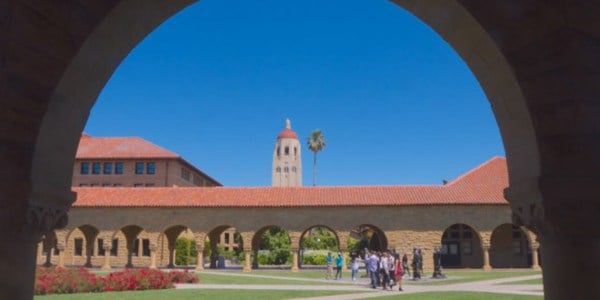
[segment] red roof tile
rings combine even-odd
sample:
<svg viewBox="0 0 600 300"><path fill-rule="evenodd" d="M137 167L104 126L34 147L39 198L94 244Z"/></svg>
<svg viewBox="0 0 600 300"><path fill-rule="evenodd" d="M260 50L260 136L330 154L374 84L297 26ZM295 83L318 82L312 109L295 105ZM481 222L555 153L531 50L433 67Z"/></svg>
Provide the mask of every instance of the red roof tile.
<svg viewBox="0 0 600 300"><path fill-rule="evenodd" d="M122 159L131 158L181 158L178 154L171 152L138 137L92 137L86 134L82 134L76 155L76 159L118 158Z"/></svg>
<svg viewBox="0 0 600 300"><path fill-rule="evenodd" d="M508 184L507 168L505 159L496 157L469 172L448 184L443 186L359 186L337 187L254 187L250 188L236 187L165 187L143 188L72 188L78 195L73 207L290 207L313 206L399 206L422 205L508 205L503 196L503 190Z"/></svg>
<svg viewBox="0 0 600 300"><path fill-rule="evenodd" d="M288 138L297 140L298 138L297 134L292 130L287 128L285 128L278 134L277 139Z"/></svg>

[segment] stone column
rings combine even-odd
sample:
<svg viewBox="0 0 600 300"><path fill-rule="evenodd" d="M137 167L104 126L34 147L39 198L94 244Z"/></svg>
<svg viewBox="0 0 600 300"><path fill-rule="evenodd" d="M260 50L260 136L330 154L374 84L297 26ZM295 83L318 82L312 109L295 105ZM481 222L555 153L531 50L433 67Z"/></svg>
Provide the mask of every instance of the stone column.
<svg viewBox="0 0 600 300"><path fill-rule="evenodd" d="M57 267L63 268L65 267L64 260L65 252L66 248L64 244L57 244L57 248L59 252L58 261ZM52 251L51 249L50 251Z"/></svg>
<svg viewBox="0 0 600 300"><path fill-rule="evenodd" d="M294 272L299 272L298 259L299 261L299 253L298 249L292 249L292 264L291 271Z"/></svg>
<svg viewBox="0 0 600 300"><path fill-rule="evenodd" d="M110 251L112 247L111 245L106 243L106 239L105 242L105 244L103 244L104 256L104 261L102 267L101 265L101 270L107 270L105 271L111 270L111 266L110 261L111 254Z"/></svg>
<svg viewBox="0 0 600 300"><path fill-rule="evenodd" d="M196 271L200 271L204 270L204 258L203 254L204 248L204 243L200 243L202 244L196 244L197 254L197 258Z"/></svg>
<svg viewBox="0 0 600 300"><path fill-rule="evenodd" d="M541 268L539 264L539 259L538 254L539 246L535 246L531 248L532 258L532 264L531 269L536 270L541 270Z"/></svg>
<svg viewBox="0 0 600 300"><path fill-rule="evenodd" d="M243 272L252 272L251 261L251 249L244 249L245 257L245 266L244 264Z"/></svg>
<svg viewBox="0 0 600 300"><path fill-rule="evenodd" d="M172 248L170 244L169 246L169 262L167 266L167 268L174 268L175 266L174 262L175 258L175 251L174 244Z"/></svg>
<svg viewBox="0 0 600 300"><path fill-rule="evenodd" d="M347 268L346 260L348 240L350 236L350 232L348 231L338 231L337 234L338 234L339 244L339 252L340 252L342 256L343 262L342 270L346 272Z"/></svg>
<svg viewBox="0 0 600 300"><path fill-rule="evenodd" d="M491 267L489 257L489 253L490 245L484 245L482 246L483 254L483 265L482 269L485 271L491 271L492 268Z"/></svg>
<svg viewBox="0 0 600 300"><path fill-rule="evenodd" d="M156 269L157 267L156 262L158 246L156 244L152 244L152 242L149 246L151 262L149 268L152 269Z"/></svg>

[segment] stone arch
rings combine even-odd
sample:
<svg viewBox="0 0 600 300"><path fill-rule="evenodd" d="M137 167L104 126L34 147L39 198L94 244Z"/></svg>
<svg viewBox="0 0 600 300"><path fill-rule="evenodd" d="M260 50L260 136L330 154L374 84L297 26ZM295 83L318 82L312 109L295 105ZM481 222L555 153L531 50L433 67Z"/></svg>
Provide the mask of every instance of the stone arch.
<svg viewBox="0 0 600 300"><path fill-rule="evenodd" d="M304 263L304 255L306 254L307 248L306 250L305 240L310 233L314 230L324 229L332 234L335 240L335 244L337 247L337 249L333 249L329 248L325 249L324 247L317 246L317 250L323 249L324 250L337 251L340 247L340 239L337 232L329 226L325 225L314 225L309 227L302 231L298 240L298 244L299 256L298 265L299 269ZM292 251L294 248L292 245ZM319 242L321 241L316 241Z"/></svg>
<svg viewBox="0 0 600 300"><path fill-rule="evenodd" d="M520 228L512 224L506 223L496 227L492 232L489 252L490 258L490 265L495 268L515 268L532 267L531 246L528 235Z"/></svg>
<svg viewBox="0 0 600 300"><path fill-rule="evenodd" d="M98 228L90 224L83 224L74 228L67 232L64 243L65 247L63 257L63 259L66 259L68 264L73 265L77 265L87 267L91 267L99 262L95 260L95 251L96 241L100 232Z"/></svg>
<svg viewBox="0 0 600 300"><path fill-rule="evenodd" d="M442 265L444 267L454 267L479 268L483 267L484 259L484 251L482 243L482 238L479 232L469 225L461 223L456 223L449 226L445 229L441 239Z"/></svg>
<svg viewBox="0 0 600 300"><path fill-rule="evenodd" d="M274 229L278 229L284 231L287 236L288 243L292 244L291 243L291 239L288 232L284 227L276 225L266 225L255 232L252 238L252 245L253 254L252 261L252 268L257 269L259 266L259 251L261 247L261 239L264 234L269 230ZM283 261L279 263L284 264Z"/></svg>
<svg viewBox="0 0 600 300"><path fill-rule="evenodd" d="M595 230L598 193L594 185L599 163L595 158L600 147L594 137L598 131L597 105L598 75L590 70L598 69L595 23L598 1L575 1L567 3L540 1L428 1L394 0L434 29L463 57L479 81L492 104L508 156L510 187L507 192L517 223L549 236L544 245L548 263L557 265L545 274L547 295L565 298L575 292L582 297L597 294L597 286L588 281L564 280L568 275L585 271L590 259L597 265L598 234ZM52 228L66 225L67 209L74 197L69 188L71 166L79 135L96 96L116 66L137 42L167 18L194 1L190 0L122 1L95 1L89 10L81 10L76 6L46 8L43 3L25 5L19 2L6 1L7 43L1 46L5 57L16 57L15 63L7 59L3 74L4 92L0 111L6 112L0 124L6 143L1 153L4 169L0 198L9 213L21 216L16 218L2 217L2 228L7 228L14 250L6 250L3 258L9 267L26 271L16 279L3 275L0 281L12 283L2 290L8 295L31 294L33 256L22 261L22 253L32 253L39 236ZM38 232L27 238L19 238L24 226ZM581 259L575 263L562 261L566 255ZM570 193L574 188L587 193ZM45 26L49 21L61 26ZM597 272L585 278L597 278ZM545 198L542 204L540 188Z"/></svg>
<svg viewBox="0 0 600 300"><path fill-rule="evenodd" d="M118 240L118 253L125 253L125 258L126 262L124 266L130 268L134 266L134 256L138 256L135 250L136 242L138 237L144 230L143 228L137 225L127 225L122 227L118 230L113 233L112 238L114 240ZM117 254L117 257L123 257L123 254ZM120 242L123 241L124 245Z"/></svg>
<svg viewBox="0 0 600 300"><path fill-rule="evenodd" d="M350 237L363 242L359 248L367 248L374 251L382 251L387 250L389 246L388 239L384 231L378 227L374 225L370 224L362 224L355 229L350 232Z"/></svg>
<svg viewBox="0 0 600 300"><path fill-rule="evenodd" d="M210 243L208 249L205 249L205 253L210 252L209 259L210 263L208 268L225 268L225 260L220 259L221 255L219 247L220 245L226 251L234 251L238 254L243 251L244 243L243 239L235 227L228 225L219 225L210 230L202 241L204 244L207 237Z"/></svg>

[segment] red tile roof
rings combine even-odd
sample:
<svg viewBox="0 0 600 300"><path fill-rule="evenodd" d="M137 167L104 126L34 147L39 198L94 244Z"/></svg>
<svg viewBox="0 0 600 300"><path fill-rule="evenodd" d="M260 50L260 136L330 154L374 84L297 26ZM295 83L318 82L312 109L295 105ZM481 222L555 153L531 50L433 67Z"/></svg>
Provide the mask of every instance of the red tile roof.
<svg viewBox="0 0 600 300"><path fill-rule="evenodd" d="M122 159L133 158L181 158L178 154L171 152L138 137L92 137L84 133L81 137L76 155L76 159L84 159L117 158Z"/></svg>
<svg viewBox="0 0 600 300"><path fill-rule="evenodd" d="M78 195L73 207L294 207L311 206L315 207L336 206L400 206L423 205L508 205L503 196L503 189L509 185L505 158L495 157L446 185L416 186L359 186L337 187L254 187L250 188L236 187L170 187L136 188L72 188Z"/></svg>
<svg viewBox="0 0 600 300"><path fill-rule="evenodd" d="M297 141L298 137L297 134L292 130L288 128L285 128L278 134L277 139L287 138L292 139L296 139Z"/></svg>

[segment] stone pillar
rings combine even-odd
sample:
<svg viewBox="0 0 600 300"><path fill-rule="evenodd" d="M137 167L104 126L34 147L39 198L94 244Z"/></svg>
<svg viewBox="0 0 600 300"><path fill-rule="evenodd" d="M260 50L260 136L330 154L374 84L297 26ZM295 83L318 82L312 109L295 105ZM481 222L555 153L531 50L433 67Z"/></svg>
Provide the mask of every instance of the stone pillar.
<svg viewBox="0 0 600 300"><path fill-rule="evenodd" d="M111 254L110 251L112 247L111 245L106 243L106 239L105 242L105 244L103 244L104 256L104 261L102 267L101 265L101 270L105 270L106 271L111 270L111 266L110 261Z"/></svg>
<svg viewBox="0 0 600 300"><path fill-rule="evenodd" d="M57 267L63 268L65 267L64 260L65 252L66 248L64 244L60 243L62 244L57 244L57 248L59 252L58 261Z"/></svg>
<svg viewBox="0 0 600 300"><path fill-rule="evenodd" d="M539 252L539 245L537 244L535 244L531 246L532 262L531 270L541 270L541 267L539 263L538 250Z"/></svg>
<svg viewBox="0 0 600 300"><path fill-rule="evenodd" d="M291 271L294 272L299 272L298 259L299 261L298 249L292 249L292 264Z"/></svg>
<svg viewBox="0 0 600 300"><path fill-rule="evenodd" d="M204 248L204 243L202 243L196 245L197 253L197 258L196 271L200 271L204 270L204 258L203 254Z"/></svg>
<svg viewBox="0 0 600 300"><path fill-rule="evenodd" d="M152 242L149 246L151 262L149 268L152 269L157 269L157 267L156 263L158 246L156 244L152 244Z"/></svg>
<svg viewBox="0 0 600 300"><path fill-rule="evenodd" d="M347 250L348 240L350 236L350 232L348 231L338 231L337 234L338 234L339 244L339 252L340 252L342 256L343 262L342 270L345 271L347 270L346 258L347 254ZM335 267L335 262L334 265Z"/></svg>
<svg viewBox="0 0 600 300"><path fill-rule="evenodd" d="M491 271L492 268L491 267L489 257L489 252L490 246L488 245L484 245L482 246L483 256L483 265L482 269L485 271Z"/></svg>
<svg viewBox="0 0 600 300"><path fill-rule="evenodd" d="M245 257L245 266L244 264L243 272L252 272L251 261L251 249L244 249Z"/></svg>
<svg viewBox="0 0 600 300"><path fill-rule="evenodd" d="M42 265L45 267L51 267L52 265L51 261L53 248L50 249L46 249L46 262Z"/></svg>
<svg viewBox="0 0 600 300"><path fill-rule="evenodd" d="M175 249L173 244L173 248L170 244L168 249L169 253L169 262L167 266L167 268L174 268L175 266L174 262L175 260Z"/></svg>

